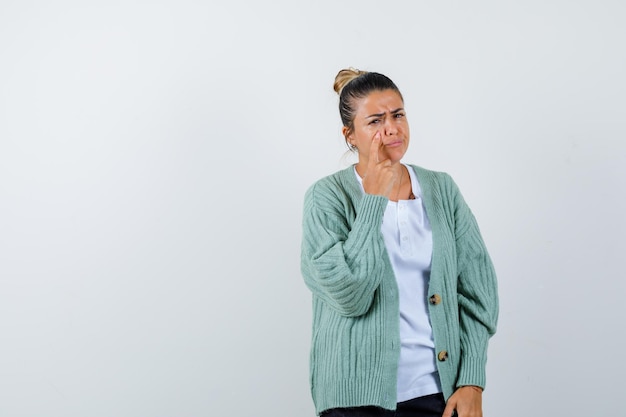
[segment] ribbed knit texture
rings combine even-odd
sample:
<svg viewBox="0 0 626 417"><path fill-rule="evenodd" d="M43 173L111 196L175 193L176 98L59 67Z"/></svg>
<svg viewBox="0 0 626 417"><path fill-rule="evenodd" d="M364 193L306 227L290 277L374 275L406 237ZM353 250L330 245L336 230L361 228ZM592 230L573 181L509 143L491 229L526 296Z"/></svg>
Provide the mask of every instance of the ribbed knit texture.
<svg viewBox="0 0 626 417"><path fill-rule="evenodd" d="M330 408L374 405L389 409L396 409L397 366L400 346L398 289L380 229L387 201L385 197L362 194L351 166L317 182L305 193L301 269L306 284L313 293L313 322L310 367L310 380L313 399L318 413ZM442 299L438 305L428 304L437 353L446 350L448 359L437 363L445 398L449 397L457 386L476 385L484 388L488 339L495 331L498 312L497 290L495 273L475 220L450 176L412 166L416 172L433 232L433 257L428 295L438 294Z"/></svg>

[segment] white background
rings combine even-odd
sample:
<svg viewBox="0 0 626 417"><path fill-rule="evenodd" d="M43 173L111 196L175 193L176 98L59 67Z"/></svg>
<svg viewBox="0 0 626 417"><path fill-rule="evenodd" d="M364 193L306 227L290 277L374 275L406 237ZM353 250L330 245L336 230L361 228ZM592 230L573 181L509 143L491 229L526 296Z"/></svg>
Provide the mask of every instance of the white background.
<svg viewBox="0 0 626 417"><path fill-rule="evenodd" d="M478 219L499 275L501 310L499 333L492 339L484 404L485 416L602 416L623 414L625 285L626 63L626 7L622 1L291 1L1 1L0 5L0 417L35 416L314 416L308 389L310 297L298 271L302 197L310 183L355 161L346 157L332 83L337 70L350 66L386 73L404 93L413 142L404 161L447 172L455 178Z"/></svg>

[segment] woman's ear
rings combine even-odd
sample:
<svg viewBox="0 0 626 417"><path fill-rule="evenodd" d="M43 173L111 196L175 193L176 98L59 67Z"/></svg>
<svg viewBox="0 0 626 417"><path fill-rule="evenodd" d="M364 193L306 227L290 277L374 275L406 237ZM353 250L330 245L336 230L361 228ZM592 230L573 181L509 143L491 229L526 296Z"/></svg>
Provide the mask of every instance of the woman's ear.
<svg viewBox="0 0 626 417"><path fill-rule="evenodd" d="M342 129L342 133L345 139L346 143L350 145L350 146L354 146L352 135L350 132L348 127L347 126L343 126Z"/></svg>

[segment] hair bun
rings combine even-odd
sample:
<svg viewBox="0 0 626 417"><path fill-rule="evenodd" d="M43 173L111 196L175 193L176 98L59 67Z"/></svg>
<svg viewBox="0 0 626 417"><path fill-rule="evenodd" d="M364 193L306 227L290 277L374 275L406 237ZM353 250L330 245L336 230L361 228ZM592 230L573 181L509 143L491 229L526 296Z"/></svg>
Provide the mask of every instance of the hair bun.
<svg viewBox="0 0 626 417"><path fill-rule="evenodd" d="M349 68L340 70L338 74L336 75L335 80L333 87L335 91L340 95L343 88L347 84L354 79L364 74L367 74L367 71L362 71L351 67Z"/></svg>

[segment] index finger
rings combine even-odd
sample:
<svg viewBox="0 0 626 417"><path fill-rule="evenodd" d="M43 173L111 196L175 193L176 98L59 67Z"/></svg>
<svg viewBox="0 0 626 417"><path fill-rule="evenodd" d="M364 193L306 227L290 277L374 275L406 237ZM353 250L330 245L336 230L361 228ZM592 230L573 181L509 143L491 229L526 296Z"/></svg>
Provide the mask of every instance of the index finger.
<svg viewBox="0 0 626 417"><path fill-rule="evenodd" d="M369 157L369 161L370 165L374 164L374 165L379 163L379 152L378 152L381 146L381 136L380 132L377 132L374 136L371 143Z"/></svg>

